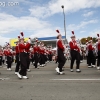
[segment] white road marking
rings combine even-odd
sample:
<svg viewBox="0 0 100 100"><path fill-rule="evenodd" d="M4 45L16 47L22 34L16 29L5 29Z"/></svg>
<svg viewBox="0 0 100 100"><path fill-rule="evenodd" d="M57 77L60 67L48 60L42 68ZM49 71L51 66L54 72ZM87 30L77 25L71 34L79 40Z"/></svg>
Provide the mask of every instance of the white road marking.
<svg viewBox="0 0 100 100"><path fill-rule="evenodd" d="M0 80L9 80L11 78L0 78Z"/></svg>
<svg viewBox="0 0 100 100"><path fill-rule="evenodd" d="M100 81L100 79L51 79L49 80L60 81Z"/></svg>

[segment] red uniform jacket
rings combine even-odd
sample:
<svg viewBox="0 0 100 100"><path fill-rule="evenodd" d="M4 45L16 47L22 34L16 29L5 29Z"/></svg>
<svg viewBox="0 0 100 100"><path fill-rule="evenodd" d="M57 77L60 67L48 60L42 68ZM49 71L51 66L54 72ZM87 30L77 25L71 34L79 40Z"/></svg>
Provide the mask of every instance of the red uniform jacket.
<svg viewBox="0 0 100 100"><path fill-rule="evenodd" d="M100 43L98 43L97 46L98 52L100 49Z"/></svg>
<svg viewBox="0 0 100 100"><path fill-rule="evenodd" d="M94 50L94 47L90 44L89 43L88 48L89 51Z"/></svg>
<svg viewBox="0 0 100 100"><path fill-rule="evenodd" d="M19 51L22 52L27 52L29 50L26 50L30 47L30 43L24 44L21 43L17 46L19 46Z"/></svg>
<svg viewBox="0 0 100 100"><path fill-rule="evenodd" d="M4 51L0 50L0 56L3 56L3 52Z"/></svg>
<svg viewBox="0 0 100 100"><path fill-rule="evenodd" d="M3 49L5 50L3 51L5 56L7 56L7 49Z"/></svg>
<svg viewBox="0 0 100 100"><path fill-rule="evenodd" d="M64 52L65 49L63 45L62 40L59 39L57 42L57 48L63 50Z"/></svg>
<svg viewBox="0 0 100 100"><path fill-rule="evenodd" d="M30 43L28 43L27 42L25 51L28 53L30 52L29 48L30 50Z"/></svg>
<svg viewBox="0 0 100 100"><path fill-rule="evenodd" d="M33 47L34 53L39 53L39 47L38 46L35 46Z"/></svg>
<svg viewBox="0 0 100 100"><path fill-rule="evenodd" d="M10 50L7 50L6 52L7 56L12 56L12 54Z"/></svg>
<svg viewBox="0 0 100 100"><path fill-rule="evenodd" d="M20 53L19 52L19 48L17 44L15 48L16 54Z"/></svg>
<svg viewBox="0 0 100 100"><path fill-rule="evenodd" d="M76 41L70 41L69 46L70 44L70 49L72 50L76 50L76 51L80 52L80 50L78 46L77 45Z"/></svg>

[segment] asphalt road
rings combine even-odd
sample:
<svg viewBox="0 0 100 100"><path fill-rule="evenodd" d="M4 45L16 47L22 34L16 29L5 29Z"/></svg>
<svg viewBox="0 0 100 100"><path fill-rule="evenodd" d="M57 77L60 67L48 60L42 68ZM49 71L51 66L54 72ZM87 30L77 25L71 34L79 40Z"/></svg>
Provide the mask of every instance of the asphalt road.
<svg viewBox="0 0 100 100"><path fill-rule="evenodd" d="M55 69L57 66L58 65L53 62L46 64L48 65L39 69L34 69L34 67L32 65L30 66L31 72L28 72L28 75L29 79L21 79L21 80L15 75L14 74L15 65L13 63L13 66L12 71L7 71L6 68L5 64L2 69L1 67L0 69L1 74L0 77L0 100L100 100L100 70L98 70L95 68L87 68L86 62L81 63L81 68L82 72L81 73L77 73L74 69L74 72L70 72L69 68L70 64L68 63L71 63L67 61L67 62L64 69L65 75L58 75L55 71ZM74 68L75 70L75 65Z"/></svg>

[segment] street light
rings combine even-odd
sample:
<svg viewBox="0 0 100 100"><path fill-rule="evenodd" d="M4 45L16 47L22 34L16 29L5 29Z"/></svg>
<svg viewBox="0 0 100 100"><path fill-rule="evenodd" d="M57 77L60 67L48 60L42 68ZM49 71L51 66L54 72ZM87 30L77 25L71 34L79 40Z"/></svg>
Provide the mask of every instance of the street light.
<svg viewBox="0 0 100 100"><path fill-rule="evenodd" d="M65 36L65 44L67 42L66 35L66 26L65 15L64 9L64 5L61 6L63 10L64 20L64 24Z"/></svg>

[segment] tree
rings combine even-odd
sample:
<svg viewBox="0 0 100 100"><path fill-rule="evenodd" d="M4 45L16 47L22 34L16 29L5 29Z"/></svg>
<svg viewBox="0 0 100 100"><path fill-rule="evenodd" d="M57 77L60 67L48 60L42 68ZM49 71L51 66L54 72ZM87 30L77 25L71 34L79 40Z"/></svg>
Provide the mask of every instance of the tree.
<svg viewBox="0 0 100 100"><path fill-rule="evenodd" d="M94 37L93 39L93 43L96 43L97 42L97 38Z"/></svg>
<svg viewBox="0 0 100 100"><path fill-rule="evenodd" d="M86 42L86 38L82 38L81 41L82 44L85 44Z"/></svg>
<svg viewBox="0 0 100 100"><path fill-rule="evenodd" d="M87 39L87 41L90 41L91 37L86 37L88 38L83 38L81 39L81 43L84 44L86 44L86 40ZM96 43L97 41L96 37L93 37L92 39L93 43Z"/></svg>

